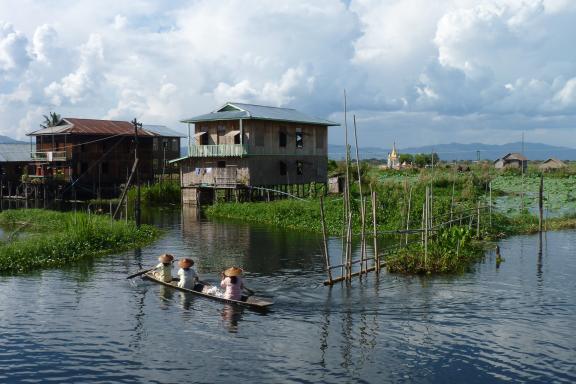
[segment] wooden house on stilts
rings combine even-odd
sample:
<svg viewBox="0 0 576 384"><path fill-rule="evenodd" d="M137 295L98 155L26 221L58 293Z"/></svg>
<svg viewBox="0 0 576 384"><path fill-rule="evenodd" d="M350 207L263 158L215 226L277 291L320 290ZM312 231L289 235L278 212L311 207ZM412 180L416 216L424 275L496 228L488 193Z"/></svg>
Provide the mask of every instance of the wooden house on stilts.
<svg viewBox="0 0 576 384"><path fill-rule="evenodd" d="M180 163L182 198L184 204L198 204L212 202L218 190L225 190L230 199L249 200L265 191L268 198L277 191L288 193L303 190L304 184L327 184L327 149L328 127L340 125L330 121L310 116L293 109L230 102L213 112L183 120L188 125L189 139L187 156L173 161Z"/></svg>

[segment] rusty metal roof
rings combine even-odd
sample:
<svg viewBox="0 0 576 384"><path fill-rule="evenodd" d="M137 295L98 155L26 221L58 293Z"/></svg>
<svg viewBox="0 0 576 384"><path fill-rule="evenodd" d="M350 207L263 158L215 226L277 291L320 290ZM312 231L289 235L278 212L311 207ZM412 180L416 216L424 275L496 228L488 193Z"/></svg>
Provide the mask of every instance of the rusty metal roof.
<svg viewBox="0 0 576 384"><path fill-rule="evenodd" d="M131 122L123 121L89 119L69 118L63 118L61 122L58 126L45 128L26 134L29 136L52 135L56 134L97 135L134 136L134 127ZM156 129L160 126L145 126L137 132L142 136L154 136L158 137L169 136L173 136L177 137L181 135L176 132L167 135L168 129Z"/></svg>

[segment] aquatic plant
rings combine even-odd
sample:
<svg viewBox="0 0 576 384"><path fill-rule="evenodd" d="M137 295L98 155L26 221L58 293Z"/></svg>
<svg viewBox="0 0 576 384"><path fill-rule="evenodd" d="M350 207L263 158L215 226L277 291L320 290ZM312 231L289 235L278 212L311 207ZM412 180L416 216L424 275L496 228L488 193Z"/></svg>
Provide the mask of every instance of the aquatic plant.
<svg viewBox="0 0 576 384"><path fill-rule="evenodd" d="M162 182L141 186L141 203L144 205L154 206L169 205L179 205L181 201L181 193L179 181L162 181ZM128 192L128 198L130 205L136 200L137 190L133 185Z"/></svg>
<svg viewBox="0 0 576 384"><path fill-rule="evenodd" d="M39 209L19 210L10 210L0 213L0 225L9 230L14 231L25 225L27 236L0 244L0 272L23 272L35 269L60 266L85 258L98 256L121 251L148 244L158 237L159 232L155 227L144 225L138 229L133 222L115 221L104 215L91 215L80 212L60 212Z"/></svg>

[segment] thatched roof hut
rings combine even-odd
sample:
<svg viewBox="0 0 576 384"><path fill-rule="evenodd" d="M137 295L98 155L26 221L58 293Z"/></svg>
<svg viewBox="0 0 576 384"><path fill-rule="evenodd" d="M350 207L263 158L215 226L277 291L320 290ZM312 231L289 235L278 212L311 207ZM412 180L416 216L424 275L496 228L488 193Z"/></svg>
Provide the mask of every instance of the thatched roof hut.
<svg viewBox="0 0 576 384"><path fill-rule="evenodd" d="M559 160L555 158L550 158L545 161L539 166L539 169L543 171L550 171L558 169L565 168L566 164L560 160Z"/></svg>

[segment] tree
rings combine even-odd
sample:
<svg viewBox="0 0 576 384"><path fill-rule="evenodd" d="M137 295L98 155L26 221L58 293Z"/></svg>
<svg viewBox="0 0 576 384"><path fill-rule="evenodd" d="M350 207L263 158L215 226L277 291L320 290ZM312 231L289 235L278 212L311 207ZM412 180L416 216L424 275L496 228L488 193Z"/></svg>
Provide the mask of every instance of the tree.
<svg viewBox="0 0 576 384"><path fill-rule="evenodd" d="M414 161L414 156L411 154L403 153L399 155L399 160L400 164L403 164L405 162L408 164L412 164Z"/></svg>
<svg viewBox="0 0 576 384"><path fill-rule="evenodd" d="M55 112L50 112L48 117L47 115L43 115L44 119L44 123L39 125L43 128L54 127L58 125L61 121L61 116Z"/></svg>

